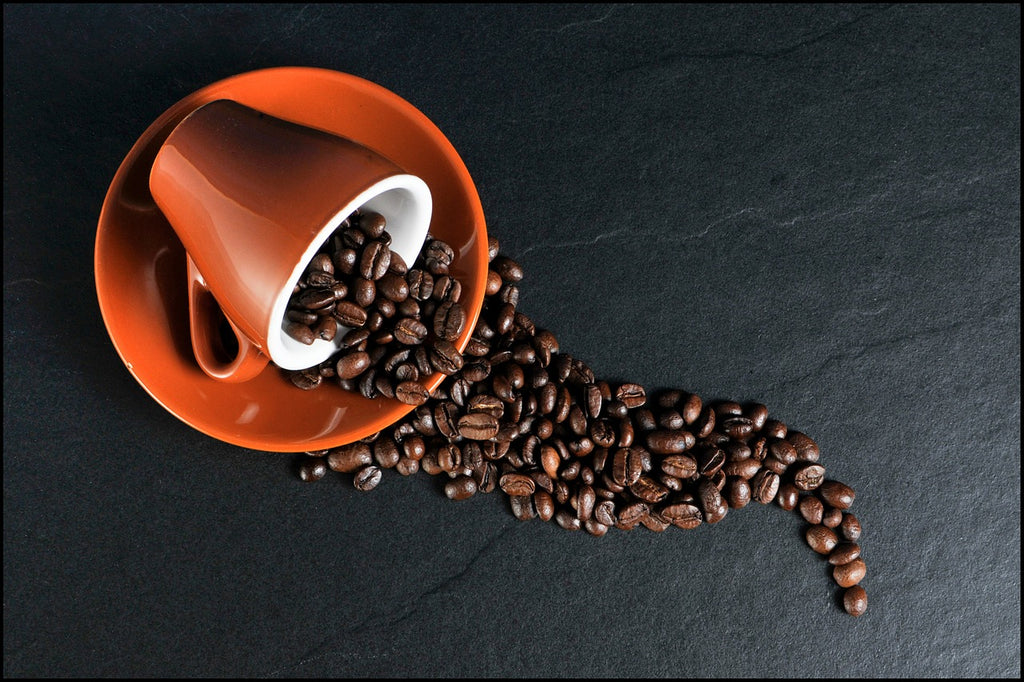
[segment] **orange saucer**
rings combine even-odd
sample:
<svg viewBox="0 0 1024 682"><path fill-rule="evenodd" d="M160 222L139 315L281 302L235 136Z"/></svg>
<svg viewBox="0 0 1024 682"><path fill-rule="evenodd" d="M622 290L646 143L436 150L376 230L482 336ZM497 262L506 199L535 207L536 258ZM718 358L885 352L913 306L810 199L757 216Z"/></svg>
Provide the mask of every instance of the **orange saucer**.
<svg viewBox="0 0 1024 682"><path fill-rule="evenodd" d="M441 131L411 104L380 86L351 75L316 68L282 67L245 73L214 83L179 101L154 122L136 142L114 176L100 213L95 250L95 277L101 313L114 346L131 374L153 398L185 423L217 439L247 448L280 452L294 452L335 447L378 432L407 414L412 407L388 399L367 400L327 382L315 391L303 391L293 386L284 372L271 364L252 381L232 385L209 378L196 364L190 340L184 249L153 200L148 189L149 172L158 149L176 124L197 107L217 99L231 99L277 117L346 137L380 152L428 184L434 201L430 233L452 245L458 254L452 270L463 286L463 301L468 314L467 329L457 346L464 349L482 307L487 269L487 235L482 207L474 184L461 158ZM444 378L438 373L427 384L432 391Z"/></svg>

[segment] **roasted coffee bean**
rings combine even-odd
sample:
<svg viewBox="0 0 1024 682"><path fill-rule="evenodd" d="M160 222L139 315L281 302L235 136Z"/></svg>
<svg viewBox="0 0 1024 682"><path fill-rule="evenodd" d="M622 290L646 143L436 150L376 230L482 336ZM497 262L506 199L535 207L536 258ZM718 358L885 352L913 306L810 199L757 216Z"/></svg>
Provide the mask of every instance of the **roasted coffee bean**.
<svg viewBox="0 0 1024 682"><path fill-rule="evenodd" d="M724 511L727 507L717 487L712 482L707 479L701 479L698 484L697 489L697 498L701 509L704 515L704 520L709 523L714 523L720 520L725 515Z"/></svg>
<svg viewBox="0 0 1024 682"><path fill-rule="evenodd" d="M537 490L533 495L533 505L538 517L544 521L548 521L553 518L555 511L555 505L554 500L549 492L542 490Z"/></svg>
<svg viewBox="0 0 1024 682"><path fill-rule="evenodd" d="M390 248L378 239L369 242L364 246L359 263L359 273L365 280L378 280L386 274L390 265L391 255Z"/></svg>
<svg viewBox="0 0 1024 682"><path fill-rule="evenodd" d="M856 541L861 537L862 531L861 525L857 517L850 513L845 513L839 526L840 532L845 539L852 542Z"/></svg>
<svg viewBox="0 0 1024 682"><path fill-rule="evenodd" d="M434 370L442 373L448 376L452 375L462 369L464 361L462 356L452 342L442 339L436 339L428 353L430 367Z"/></svg>
<svg viewBox="0 0 1024 682"><path fill-rule="evenodd" d="M339 301L331 313L338 322L348 327L363 327L367 322L368 315L365 309L350 301Z"/></svg>
<svg viewBox="0 0 1024 682"><path fill-rule="evenodd" d="M771 471L780 476L786 473L788 466L773 456L768 456L762 463L762 467L767 470Z"/></svg>
<svg viewBox="0 0 1024 682"><path fill-rule="evenodd" d="M374 460L378 466L384 469L389 469L396 466L401 456L400 450L394 440L387 438L379 438L372 446Z"/></svg>
<svg viewBox="0 0 1024 682"><path fill-rule="evenodd" d="M453 261L455 256L454 251L450 245L438 239L434 239L429 242L426 247L423 254L424 260L431 266L431 271L435 274L444 274L448 272L448 268Z"/></svg>
<svg viewBox="0 0 1024 682"><path fill-rule="evenodd" d="M326 474L328 467L322 457L304 457L299 463L297 468L300 480L307 482L314 482L322 479Z"/></svg>
<svg viewBox="0 0 1024 682"><path fill-rule="evenodd" d="M809 462L800 462L796 470L793 474L793 484L799 489L803 491L811 491L819 488L824 480L825 472L824 467L818 464Z"/></svg>
<svg viewBox="0 0 1024 682"><path fill-rule="evenodd" d="M543 445L540 450L540 454L541 464L546 474L553 479L558 478L558 473L561 462L558 452L555 448L549 445Z"/></svg>
<svg viewBox="0 0 1024 682"><path fill-rule="evenodd" d="M433 329L436 336L447 341L455 341L462 333L466 325L466 314L460 303L448 301L440 304L436 310L434 316Z"/></svg>
<svg viewBox="0 0 1024 682"><path fill-rule="evenodd" d="M352 352L342 356L338 360L335 367L336 371L336 376L341 379L352 379L357 377L369 368L371 363L369 354L365 352Z"/></svg>
<svg viewBox="0 0 1024 682"><path fill-rule="evenodd" d="M522 280L524 274L520 265L510 258L500 255L491 261L491 269L499 274L503 280L511 282L518 282Z"/></svg>
<svg viewBox="0 0 1024 682"><path fill-rule="evenodd" d="M864 561L860 559L856 559L845 564L836 565L833 570L833 578L839 586L847 588L859 584L866 574L866 565Z"/></svg>
<svg viewBox="0 0 1024 682"><path fill-rule="evenodd" d="M660 508L659 513L673 525L683 529L693 529L700 525L703 521L703 514L695 504L682 502L668 505Z"/></svg>
<svg viewBox="0 0 1024 682"><path fill-rule="evenodd" d="M823 555L829 554L835 547L838 543L838 539L835 533L830 529L822 525L815 525L808 528L805 534L805 537L810 547L816 552Z"/></svg>
<svg viewBox="0 0 1024 682"><path fill-rule="evenodd" d="M646 394L645 390L641 385L633 383L626 383L619 386L616 390L614 395L616 399L625 404L628 409L635 409L641 407L646 403Z"/></svg>
<svg viewBox="0 0 1024 682"><path fill-rule="evenodd" d="M679 454L684 452L693 446L695 442L693 435L687 431L666 431L652 431L646 435L645 440L647 447L650 451L660 455L666 455Z"/></svg>
<svg viewBox="0 0 1024 682"><path fill-rule="evenodd" d="M780 481L778 474L766 469L762 469L750 479L753 500L763 504L767 504L773 501L779 489Z"/></svg>
<svg viewBox="0 0 1024 682"><path fill-rule="evenodd" d="M822 524L829 528L838 528L842 521L843 516L843 512L836 508L826 504L822 520Z"/></svg>
<svg viewBox="0 0 1024 682"><path fill-rule="evenodd" d="M359 255L355 249L346 247L335 252L332 258L332 262L335 270L335 275L350 275L355 271L359 259Z"/></svg>
<svg viewBox="0 0 1024 682"><path fill-rule="evenodd" d="M588 384L584 389L584 405L587 411L588 416L593 419L597 419L601 415L602 399L599 387L595 384Z"/></svg>
<svg viewBox="0 0 1024 682"><path fill-rule="evenodd" d="M386 219L381 214L370 211L361 214L358 220L358 226L368 238L377 239L384 233L386 226Z"/></svg>
<svg viewBox="0 0 1024 682"><path fill-rule="evenodd" d="M753 423L751 419L741 416L732 416L723 419L720 424L721 431L731 438L739 440L743 440L751 436L755 431Z"/></svg>
<svg viewBox="0 0 1024 682"><path fill-rule="evenodd" d="M837 481L831 480L825 480L820 486L817 491L822 499L836 509L843 510L847 509L853 504L855 497L853 489L846 485Z"/></svg>
<svg viewBox="0 0 1024 682"><path fill-rule="evenodd" d="M377 293L385 299L398 304L407 300L409 296L409 287L405 278L400 275L392 273L387 273L377 280L375 285Z"/></svg>
<svg viewBox="0 0 1024 682"><path fill-rule="evenodd" d="M532 495L535 491L536 485L533 479L526 475L517 473L509 473L502 476L499 481L499 485L505 493L511 496L525 496Z"/></svg>
<svg viewBox="0 0 1024 682"><path fill-rule="evenodd" d="M692 424L695 435L699 438L705 438L714 430L715 424L715 413L711 406L704 406L695 422Z"/></svg>
<svg viewBox="0 0 1024 682"><path fill-rule="evenodd" d="M798 431L793 431L786 434L785 438L793 445L796 451L799 460L811 462L817 462L820 457L820 452L818 444L808 436Z"/></svg>
<svg viewBox="0 0 1024 682"><path fill-rule="evenodd" d="M444 489L445 495L450 499L458 501L464 500L470 498L477 492L478 488L476 481L470 475L459 475L445 483Z"/></svg>
<svg viewBox="0 0 1024 682"><path fill-rule="evenodd" d="M722 491L724 498L730 507L734 509L739 509L745 507L752 500L752 492L748 481L742 478L734 477L728 477L725 485Z"/></svg>
<svg viewBox="0 0 1024 682"><path fill-rule="evenodd" d="M833 565L844 565L860 557L861 550L858 544L850 542L841 542L835 547L828 556L828 562Z"/></svg>
<svg viewBox="0 0 1024 682"><path fill-rule="evenodd" d="M359 490L365 492L374 489L380 482L382 478L382 472L379 467L372 465L367 465L356 472L354 479L354 487Z"/></svg>
<svg viewBox="0 0 1024 682"><path fill-rule="evenodd" d="M700 475L708 478L712 477L722 469L726 462L725 452L718 447L709 445L701 448L696 453L697 471Z"/></svg>
<svg viewBox="0 0 1024 682"><path fill-rule="evenodd" d="M461 416L458 421L458 430L461 436L470 440L489 440L497 435L499 428L499 422L494 416L484 413L472 413Z"/></svg>
<svg viewBox="0 0 1024 682"><path fill-rule="evenodd" d="M753 403L745 406L743 412L746 417L750 419L755 431L760 431L767 420L769 412L765 405L758 403Z"/></svg>
<svg viewBox="0 0 1024 682"><path fill-rule="evenodd" d="M420 465L418 460L414 460L406 457L401 457L395 468L395 471L404 476L410 476L419 471Z"/></svg>
<svg viewBox="0 0 1024 682"><path fill-rule="evenodd" d="M640 522L641 519L649 513L650 507L644 502L633 502L627 504L622 507L618 514L618 523L627 526L634 525Z"/></svg>
<svg viewBox="0 0 1024 682"><path fill-rule="evenodd" d="M804 520L813 525L818 525L822 522L824 510L824 505L820 500L813 496L803 496L798 503L798 509Z"/></svg>
<svg viewBox="0 0 1024 682"><path fill-rule="evenodd" d="M867 611L867 594L863 587L855 585L846 590L843 597L844 608L848 614L856 617L862 615Z"/></svg>
<svg viewBox="0 0 1024 682"><path fill-rule="evenodd" d="M313 368L313 370L303 370L290 373L289 377L292 383L297 387L304 390L311 390L318 387L322 381L320 373Z"/></svg>
<svg viewBox="0 0 1024 682"><path fill-rule="evenodd" d="M335 299L334 292L329 288L311 288L300 293L296 300L297 307L304 308L310 310L317 310L325 308L335 303Z"/></svg>
<svg viewBox="0 0 1024 682"><path fill-rule="evenodd" d="M306 327L310 327L318 321L319 317L315 312L302 309L290 308L286 312L286 317L288 321L297 323L302 326ZM297 328L293 331L287 324L284 331L301 342L304 332Z"/></svg>
<svg viewBox="0 0 1024 682"><path fill-rule="evenodd" d="M681 430L686 426L685 421L680 413L675 410L670 409L661 412L657 416L658 425L663 429L676 430Z"/></svg>
<svg viewBox="0 0 1024 682"><path fill-rule="evenodd" d="M294 321L290 321L285 324L284 330L289 336L306 345L311 345L317 337L313 330L309 325Z"/></svg>
<svg viewBox="0 0 1024 682"><path fill-rule="evenodd" d="M761 468L761 461L751 458L741 460L728 462L723 466L722 471L729 476L734 476L745 479L751 479Z"/></svg>
<svg viewBox="0 0 1024 682"><path fill-rule="evenodd" d="M422 343L426 338L429 333L427 327L420 320L406 317L399 320L395 325L394 334L396 340L405 345L416 345Z"/></svg>
<svg viewBox="0 0 1024 682"><path fill-rule="evenodd" d="M780 421L772 419L768 419L762 429L762 432L766 437L779 439L787 437L788 430L786 424Z"/></svg>
<svg viewBox="0 0 1024 682"><path fill-rule="evenodd" d="M582 526L581 522L576 516L565 509L561 509L556 512L554 517L559 526L566 530L573 531L579 530Z"/></svg>
<svg viewBox="0 0 1024 682"><path fill-rule="evenodd" d="M501 276L496 272L492 270L489 270L485 282L485 295L488 297L492 297L497 296L502 287L503 282Z"/></svg>
<svg viewBox="0 0 1024 682"><path fill-rule="evenodd" d="M644 475L640 475L635 482L629 485L628 488L633 495L642 500L651 504L655 504L665 499L669 493L669 489L650 477Z"/></svg>
<svg viewBox="0 0 1024 682"><path fill-rule="evenodd" d="M787 482L781 482L775 500L778 505L783 509L787 511L792 511L796 506L799 500L799 489L791 483Z"/></svg>
<svg viewBox="0 0 1024 682"><path fill-rule="evenodd" d="M405 404L412 405L422 405L429 399L430 395L426 388L417 382L413 381L403 381L396 386L394 391L396 399Z"/></svg>
<svg viewBox="0 0 1024 682"><path fill-rule="evenodd" d="M327 464L332 470L343 473L353 473L365 466L372 464L373 459L370 446L366 443L356 442L331 450L327 456Z"/></svg>
<svg viewBox="0 0 1024 682"><path fill-rule="evenodd" d="M797 458L797 453L795 447L786 440L775 440L769 443L769 455L775 458L784 465L788 466L794 463Z"/></svg>

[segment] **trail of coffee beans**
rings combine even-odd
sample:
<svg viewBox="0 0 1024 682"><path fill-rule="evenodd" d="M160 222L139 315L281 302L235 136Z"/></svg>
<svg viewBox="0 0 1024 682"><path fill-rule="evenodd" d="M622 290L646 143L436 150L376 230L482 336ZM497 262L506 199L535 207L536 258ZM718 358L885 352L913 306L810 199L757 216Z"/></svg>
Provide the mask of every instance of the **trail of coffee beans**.
<svg viewBox="0 0 1024 682"><path fill-rule="evenodd" d="M856 496L852 487L827 478L816 441L770 416L765 405L727 401L705 402L697 394L669 389L649 395L641 384L600 381L583 361L561 351L556 337L517 309L522 267L499 251L498 241L490 238L487 284L483 308L466 349L460 354L453 342L464 332L467 316L460 303L461 286L448 272L456 253L450 246L430 237L411 268L389 250L390 239L382 216L364 212L346 221L310 264L289 308L290 334L302 340L333 339L339 323L348 328L338 353L320 366L288 374L295 385L308 391L329 382L372 399L383 395L416 406L407 417L387 429L355 443L298 456L297 471L303 481L321 480L329 470L352 476L354 487L365 492L378 486L386 468L407 476L421 470L444 479L444 494L455 501L501 489L516 519L554 521L562 528L602 536L612 528L629 531L640 526L656 532L720 522L729 512L753 502L778 505L803 517L807 544L830 564L847 612L856 617L867 611L867 594L860 584L867 570L860 549L861 524L850 510ZM438 371L447 377L431 395L420 382Z"/></svg>

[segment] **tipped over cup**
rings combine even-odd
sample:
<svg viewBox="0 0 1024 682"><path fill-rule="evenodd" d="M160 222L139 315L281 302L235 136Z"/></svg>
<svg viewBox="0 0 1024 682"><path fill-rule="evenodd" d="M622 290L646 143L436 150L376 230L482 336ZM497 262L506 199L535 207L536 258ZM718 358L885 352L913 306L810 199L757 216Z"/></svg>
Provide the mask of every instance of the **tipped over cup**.
<svg viewBox="0 0 1024 682"><path fill-rule="evenodd" d="M408 263L414 262L426 238L432 210L431 193L425 182L374 150L334 134L282 120L230 100L217 100L197 108L176 126L157 153L148 181L153 198L185 247L191 341L197 363L208 376L226 382L245 382L262 372L270 361L285 370L302 370L316 365L333 356L344 333L338 333L333 341L318 339L307 345L286 333L286 312L292 293L314 255L345 220L357 212L376 212L385 218L392 240L390 248Z"/></svg>

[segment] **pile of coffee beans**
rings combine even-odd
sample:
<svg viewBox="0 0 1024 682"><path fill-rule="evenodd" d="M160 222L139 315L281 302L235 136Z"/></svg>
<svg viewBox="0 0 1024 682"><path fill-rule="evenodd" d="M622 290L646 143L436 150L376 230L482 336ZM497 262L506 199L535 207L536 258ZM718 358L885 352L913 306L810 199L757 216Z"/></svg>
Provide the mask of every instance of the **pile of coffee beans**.
<svg viewBox="0 0 1024 682"><path fill-rule="evenodd" d="M335 361L334 376L341 388L402 399L417 406L400 422L359 442L299 456L298 471L302 480L318 481L330 470L352 475L356 489L375 489L387 468L408 476L420 470L443 479L444 494L455 501L500 489L508 498L512 514L520 520L553 520L564 529L602 536L612 528L627 531L642 527L659 533L673 527L684 529L721 522L730 510L740 509L752 502L776 505L799 514L809 524L804 535L809 546L831 564L834 581L844 589L844 610L857 617L866 611L867 597L860 583L867 570L858 543L861 525L850 509L856 495L850 486L827 478L816 441L770 416L765 405L726 401L706 402L693 393L669 389L650 395L637 383L611 383L598 379L584 362L560 350L557 338L517 309L523 270L514 260L499 254L497 240L490 239L486 295L480 317L463 354L446 350L440 362L434 361L438 342L451 342L458 334L444 333L447 317L438 311L452 298L418 292L419 316L403 309L400 318L421 321L415 344L393 331L380 334L383 325L346 347ZM433 368L448 376L434 394L407 398L396 388ZM341 365L357 352L368 356L373 378L354 381ZM413 270L437 276L435 240L430 240ZM433 341L435 352L421 353L423 341ZM322 367L316 373L321 379L332 375ZM343 249L357 250L342 239Z"/></svg>
<svg viewBox="0 0 1024 682"><path fill-rule="evenodd" d="M429 236L413 267L409 268L400 255L390 250L391 238L384 215L363 211L348 217L311 261L292 294L286 314L285 330L290 336L309 345L319 338L330 342L344 329L338 352L318 366L289 373L293 384L308 391L320 385L324 379L335 379L341 388L358 392L369 399L381 396L413 405L423 405L431 396L421 381L439 371L448 376L462 368L462 356L454 344L466 327L466 314L459 301L462 289L460 282L448 273L455 253L447 243Z"/></svg>

